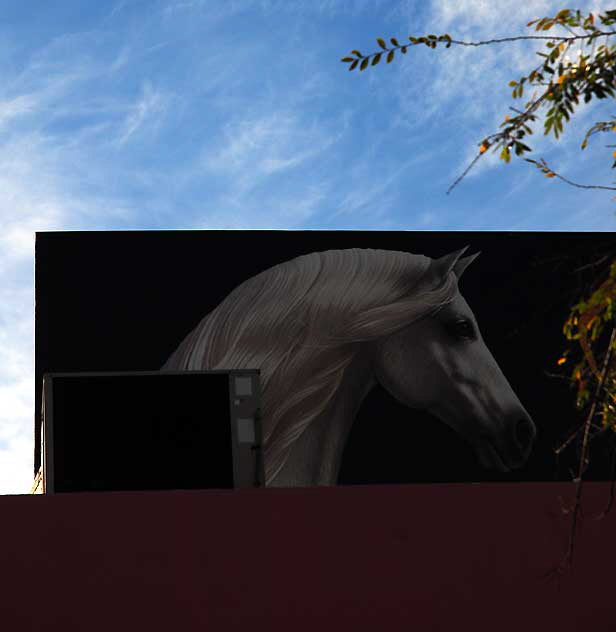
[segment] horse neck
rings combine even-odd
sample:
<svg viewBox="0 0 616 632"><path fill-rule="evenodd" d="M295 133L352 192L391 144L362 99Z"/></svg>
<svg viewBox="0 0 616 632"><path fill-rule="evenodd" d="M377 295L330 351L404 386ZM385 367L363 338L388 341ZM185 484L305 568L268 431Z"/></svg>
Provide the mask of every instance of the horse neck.
<svg viewBox="0 0 616 632"><path fill-rule="evenodd" d="M366 354L360 354L347 369L335 396L323 413L313 420L292 447L284 467L269 485L278 486L336 485L343 454L349 432L363 400L375 383L371 362Z"/></svg>

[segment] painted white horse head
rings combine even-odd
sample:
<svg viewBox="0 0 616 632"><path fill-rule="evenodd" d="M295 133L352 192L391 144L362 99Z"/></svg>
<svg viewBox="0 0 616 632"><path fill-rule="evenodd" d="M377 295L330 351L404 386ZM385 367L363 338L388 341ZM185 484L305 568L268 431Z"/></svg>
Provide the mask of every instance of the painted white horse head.
<svg viewBox="0 0 616 632"><path fill-rule="evenodd" d="M260 368L262 381L264 456L267 485L336 484L346 438L364 397L377 382L408 407L427 410L455 430L474 447L483 466L505 471L522 466L528 458L535 435L535 426L483 341L474 316L458 289L458 279L477 255L461 258L466 248L437 259L396 251L353 249L311 253L273 267L240 284L188 335L162 368L174 370Z"/></svg>

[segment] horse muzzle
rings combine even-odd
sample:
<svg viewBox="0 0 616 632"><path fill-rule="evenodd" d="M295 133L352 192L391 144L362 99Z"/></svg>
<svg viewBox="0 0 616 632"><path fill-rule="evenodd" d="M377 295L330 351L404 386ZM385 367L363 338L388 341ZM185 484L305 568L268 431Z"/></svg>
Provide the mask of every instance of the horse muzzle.
<svg viewBox="0 0 616 632"><path fill-rule="evenodd" d="M506 424L503 433L499 436L484 434L480 435L477 450L481 465L489 469L495 469L502 472L508 472L522 467L528 461L536 435L536 428L531 418L527 415L523 415Z"/></svg>

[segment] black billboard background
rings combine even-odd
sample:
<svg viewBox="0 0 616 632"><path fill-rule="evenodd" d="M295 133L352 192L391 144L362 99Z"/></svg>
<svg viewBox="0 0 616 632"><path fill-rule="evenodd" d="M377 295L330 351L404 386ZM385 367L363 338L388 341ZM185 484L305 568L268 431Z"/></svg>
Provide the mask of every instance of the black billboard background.
<svg viewBox="0 0 616 632"><path fill-rule="evenodd" d="M581 418L574 408L574 393L565 380L547 375L560 372L556 364L565 345L561 329L570 306L597 277L598 266L591 265L607 253L616 251L616 235L609 233L385 232L347 231L126 231L38 233L36 241L36 289L35 362L36 372L35 471L40 465L40 418L42 377L45 372L158 370L188 332L238 284L273 265L310 252L346 248L374 248L404 251L438 257L469 244L468 254L482 251L460 281L460 288L477 318L483 337L511 385L537 425L537 441L528 464L520 471L504 474L481 469L471 449L450 429L429 415L403 407L378 386L366 398L349 437L339 480L340 484L477 481L544 481L569 479L576 459L573 451L556 467L553 448ZM587 479L608 480L614 442L611 432L594 441Z"/></svg>

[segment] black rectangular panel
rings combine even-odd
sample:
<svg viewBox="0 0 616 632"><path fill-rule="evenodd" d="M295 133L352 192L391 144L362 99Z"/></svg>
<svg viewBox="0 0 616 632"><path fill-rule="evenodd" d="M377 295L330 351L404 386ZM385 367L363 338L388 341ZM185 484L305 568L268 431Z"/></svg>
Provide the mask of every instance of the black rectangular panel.
<svg viewBox="0 0 616 632"><path fill-rule="evenodd" d="M46 376L45 437L49 459L46 478L53 484L45 490L54 492L225 488L234 488L233 431L228 373L187 372L183 373L158 373L69 375L65 374Z"/></svg>

